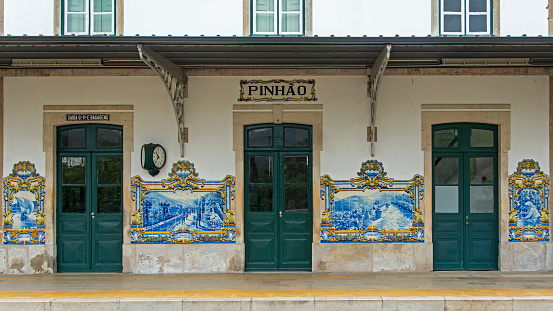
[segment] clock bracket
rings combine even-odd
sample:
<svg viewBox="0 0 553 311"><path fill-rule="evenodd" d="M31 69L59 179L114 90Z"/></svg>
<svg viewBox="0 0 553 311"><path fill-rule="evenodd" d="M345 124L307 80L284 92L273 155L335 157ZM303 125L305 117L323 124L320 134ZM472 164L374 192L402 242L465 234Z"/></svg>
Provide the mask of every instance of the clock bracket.
<svg viewBox="0 0 553 311"><path fill-rule="evenodd" d="M174 109L178 130L178 136L180 147L180 152L181 158L184 158L184 143L188 141L187 130L184 125L184 99L188 97L188 78L185 74L184 70L180 67L166 58L147 47L139 43L137 46L141 60L153 70L160 78L164 84L171 100Z"/></svg>

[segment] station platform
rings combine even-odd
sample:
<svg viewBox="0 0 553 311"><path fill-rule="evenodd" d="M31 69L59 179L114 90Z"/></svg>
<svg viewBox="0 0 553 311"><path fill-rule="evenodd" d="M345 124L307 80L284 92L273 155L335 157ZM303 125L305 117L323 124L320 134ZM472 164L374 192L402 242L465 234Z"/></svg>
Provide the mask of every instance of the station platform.
<svg viewBox="0 0 553 311"><path fill-rule="evenodd" d="M224 310L228 311L241 310L359 310L484 310L488 311L497 310L553 310L553 273L463 272L400 273L340 274L298 272L260 273L249 272L233 274L183 274L167 275L101 274L8 275L0 276L0 310L42 310L133 310Z"/></svg>

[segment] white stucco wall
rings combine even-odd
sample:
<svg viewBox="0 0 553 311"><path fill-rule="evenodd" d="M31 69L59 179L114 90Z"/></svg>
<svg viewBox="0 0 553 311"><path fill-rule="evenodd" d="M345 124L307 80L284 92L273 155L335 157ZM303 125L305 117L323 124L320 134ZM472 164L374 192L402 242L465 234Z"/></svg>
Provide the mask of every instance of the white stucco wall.
<svg viewBox="0 0 553 311"><path fill-rule="evenodd" d="M54 27L54 0L4 0L4 34L19 35L27 34L28 35L37 35L41 34L46 35L53 35Z"/></svg>
<svg viewBox="0 0 553 311"><path fill-rule="evenodd" d="M548 0L532 0L528 1L512 0L501 0L500 5L500 32L501 36L505 36L509 35L514 36L520 36L524 34L529 36L548 35Z"/></svg>
<svg viewBox="0 0 553 311"><path fill-rule="evenodd" d="M147 0L126 0L124 8L124 34L131 36L138 34L145 36L154 35L167 35L182 36L186 34L192 36L204 35L209 36L230 36L234 35L243 36L243 0L210 0L206 1L184 0L158 0L154 2Z"/></svg>
<svg viewBox="0 0 553 311"><path fill-rule="evenodd" d="M338 2L330 0L313 0L313 34L321 36L344 36L348 35L355 36L380 36L394 36L398 34L402 36L425 36L431 34L431 1L393 0L382 1L378 0L349 0L345 2Z"/></svg>

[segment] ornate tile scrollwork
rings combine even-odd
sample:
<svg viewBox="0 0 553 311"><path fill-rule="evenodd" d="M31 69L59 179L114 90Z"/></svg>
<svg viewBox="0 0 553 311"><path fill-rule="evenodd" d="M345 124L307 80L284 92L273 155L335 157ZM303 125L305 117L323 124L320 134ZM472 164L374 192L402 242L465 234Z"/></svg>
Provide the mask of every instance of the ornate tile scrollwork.
<svg viewBox="0 0 553 311"><path fill-rule="evenodd" d="M325 210L322 215L321 232L321 243L349 242L376 243L405 242L424 242L424 224L421 207L424 191L424 177L416 174L411 180L395 180L386 176L382 163L375 160L370 160L363 163L357 177L349 180L334 180L325 174L321 179L321 197L325 203Z"/></svg>
<svg viewBox="0 0 553 311"><path fill-rule="evenodd" d="M168 178L160 181L145 181L139 176L134 176L131 181L132 198L135 209L131 221L131 243L164 243L173 244L196 243L234 243L236 230L232 210L234 204L235 178L227 175L222 181L207 181L203 179L199 179L193 164L188 161L184 160L174 164Z"/></svg>
<svg viewBox="0 0 553 311"><path fill-rule="evenodd" d="M8 177L3 178L3 187L4 209L3 217L4 227L4 244L45 244L45 223L44 204L45 190L44 192L45 179L36 173L35 165L27 161L23 161L15 164L12 172Z"/></svg>
<svg viewBox="0 0 553 311"><path fill-rule="evenodd" d="M548 207L549 185L549 176L545 174L540 170L539 163L530 159L525 159L518 164L517 171L513 174L509 176L509 196L510 200L509 219L509 242L549 241L549 212Z"/></svg>

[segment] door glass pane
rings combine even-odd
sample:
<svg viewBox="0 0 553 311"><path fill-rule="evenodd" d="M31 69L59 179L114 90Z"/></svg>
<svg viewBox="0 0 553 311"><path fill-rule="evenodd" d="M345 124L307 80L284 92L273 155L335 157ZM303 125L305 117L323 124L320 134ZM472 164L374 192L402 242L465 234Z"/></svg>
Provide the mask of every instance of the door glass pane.
<svg viewBox="0 0 553 311"><path fill-rule="evenodd" d="M61 197L62 211L64 213L85 213L85 206L86 198L85 200L86 190L86 186L62 186L62 192Z"/></svg>
<svg viewBox="0 0 553 311"><path fill-rule="evenodd" d="M284 128L284 139L285 147L309 147L309 129L293 128Z"/></svg>
<svg viewBox="0 0 553 311"><path fill-rule="evenodd" d="M274 25L274 14L269 14L257 13L256 16L256 32L272 33L275 32Z"/></svg>
<svg viewBox="0 0 553 311"><path fill-rule="evenodd" d="M119 213L121 210L121 186L98 186L97 191L97 213Z"/></svg>
<svg viewBox="0 0 553 311"><path fill-rule="evenodd" d="M434 132L433 142L433 146L436 147L440 148L447 147L453 148L458 147L458 133L457 129L448 129L444 130L439 130Z"/></svg>
<svg viewBox="0 0 553 311"><path fill-rule="evenodd" d="M249 185L249 207L250 211L255 212L273 212L273 185Z"/></svg>
<svg viewBox="0 0 553 311"><path fill-rule="evenodd" d="M76 14L72 13L74 14L67 14L67 32L74 33L79 33L86 32L86 28L85 21L86 23L86 18L85 14Z"/></svg>
<svg viewBox="0 0 553 311"><path fill-rule="evenodd" d="M67 11L70 12L85 12L86 10L86 4L87 0L67 0Z"/></svg>
<svg viewBox="0 0 553 311"><path fill-rule="evenodd" d="M121 184L121 157L97 157L97 184Z"/></svg>
<svg viewBox="0 0 553 311"><path fill-rule="evenodd" d="M110 33L113 31L112 22L112 15L110 14L95 14L93 18L94 18L93 23L93 32L100 33Z"/></svg>
<svg viewBox="0 0 553 311"><path fill-rule="evenodd" d="M62 184L67 185L86 184L86 158L82 157L62 157Z"/></svg>
<svg viewBox="0 0 553 311"><path fill-rule="evenodd" d="M486 32L488 31L487 26L487 16L485 15L473 15L469 16L469 32Z"/></svg>
<svg viewBox="0 0 553 311"><path fill-rule="evenodd" d="M492 130L478 129L471 129L471 134L470 141L471 147L494 147L494 133Z"/></svg>
<svg viewBox="0 0 553 311"><path fill-rule="evenodd" d="M85 148L86 140L86 133L84 128L75 129L65 130L61 131L60 135L61 137L61 148Z"/></svg>
<svg viewBox="0 0 553 311"><path fill-rule="evenodd" d="M99 128L97 131L97 148L122 148L122 131L118 129Z"/></svg>
<svg viewBox="0 0 553 311"><path fill-rule="evenodd" d="M307 172L308 168L308 156L284 156L284 183L293 183L308 182L308 176Z"/></svg>
<svg viewBox="0 0 553 311"><path fill-rule="evenodd" d="M476 157L474 158L470 158L470 184L494 184L494 157Z"/></svg>
<svg viewBox="0 0 553 311"><path fill-rule="evenodd" d="M284 210L288 212L299 212L308 210L308 184L292 184L290 185L284 185Z"/></svg>
<svg viewBox="0 0 553 311"><path fill-rule="evenodd" d="M273 158L270 156L249 156L250 166L249 178L250 183L272 183L273 179Z"/></svg>
<svg viewBox="0 0 553 311"><path fill-rule="evenodd" d="M273 132L272 128L261 128L259 129L254 129L248 130L248 147L272 147Z"/></svg>
<svg viewBox="0 0 553 311"><path fill-rule="evenodd" d="M487 12L487 1L490 1L488 0L469 0L469 12Z"/></svg>
<svg viewBox="0 0 553 311"><path fill-rule="evenodd" d="M298 14L282 14L282 19L281 24L282 32L292 32L296 33L300 32L300 15Z"/></svg>
<svg viewBox="0 0 553 311"><path fill-rule="evenodd" d="M274 0L257 0L256 3L256 11L274 11Z"/></svg>
<svg viewBox="0 0 553 311"><path fill-rule="evenodd" d="M443 157L441 158L435 158L434 161L435 168L434 171L434 180L435 184L457 184L459 179L459 159L455 157Z"/></svg>
<svg viewBox="0 0 553 311"><path fill-rule="evenodd" d="M299 12L300 10L301 5L301 1L299 0L281 0L282 2L282 9L284 12L288 12L292 11Z"/></svg>
<svg viewBox="0 0 553 311"><path fill-rule="evenodd" d="M112 4L113 0L93 0L93 11L96 12L112 12Z"/></svg>
<svg viewBox="0 0 553 311"><path fill-rule="evenodd" d="M444 0L443 3L444 6L443 11L448 12L461 12L461 0Z"/></svg>
<svg viewBox="0 0 553 311"><path fill-rule="evenodd" d="M461 16L459 15L444 15L444 32L462 32L462 23Z"/></svg>
<svg viewBox="0 0 553 311"><path fill-rule="evenodd" d="M458 213L459 209L458 204L459 204L458 195L458 186L434 186L435 196L435 213Z"/></svg>
<svg viewBox="0 0 553 311"><path fill-rule="evenodd" d="M494 213L494 186L470 186L470 213Z"/></svg>

